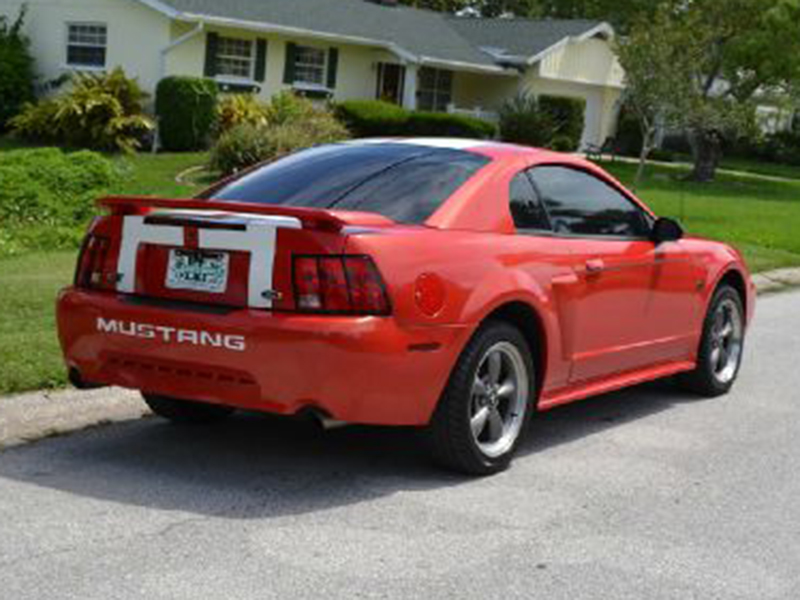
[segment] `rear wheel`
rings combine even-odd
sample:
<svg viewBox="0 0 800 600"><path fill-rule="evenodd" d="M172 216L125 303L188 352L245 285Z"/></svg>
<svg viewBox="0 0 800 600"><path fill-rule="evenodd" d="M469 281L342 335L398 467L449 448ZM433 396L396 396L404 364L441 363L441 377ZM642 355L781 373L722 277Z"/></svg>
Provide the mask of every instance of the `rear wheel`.
<svg viewBox="0 0 800 600"><path fill-rule="evenodd" d="M207 423L223 419L233 413L234 409L230 407L179 399L151 393L142 392L142 397L146 403L155 414L176 423Z"/></svg>
<svg viewBox="0 0 800 600"><path fill-rule="evenodd" d="M434 458L446 467L469 474L486 475L498 472L508 466L530 415L534 370L530 349L519 330L505 322L489 322L480 329L466 347L459 359L433 417L429 432Z"/></svg>
<svg viewBox="0 0 800 600"><path fill-rule="evenodd" d="M697 366L694 371L680 376L679 380L687 389L708 397L714 397L727 393L735 382L742 359L745 331L745 319L741 298L735 289L727 285L723 285L715 292L706 317L698 355Z"/></svg>

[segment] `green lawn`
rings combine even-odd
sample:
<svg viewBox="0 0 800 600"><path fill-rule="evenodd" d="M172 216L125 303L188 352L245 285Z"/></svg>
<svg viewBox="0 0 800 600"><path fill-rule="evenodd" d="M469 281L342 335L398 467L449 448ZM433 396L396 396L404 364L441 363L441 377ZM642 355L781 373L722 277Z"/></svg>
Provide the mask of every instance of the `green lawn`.
<svg viewBox="0 0 800 600"><path fill-rule="evenodd" d="M69 283L73 275L77 250L28 255L0 260L0 395L38 388L63 386L66 382L66 373L62 362L54 327L54 303L57 290ZM175 182L175 175L186 169L203 163L206 157L202 152L181 154L140 154L132 157L116 158L126 173L125 181L112 193L174 196L190 196L201 188L195 185L182 185ZM0 150L20 147L0 138Z"/></svg>
<svg viewBox="0 0 800 600"><path fill-rule="evenodd" d="M731 241L743 250L752 269L756 271L791 265L800 265L800 182L774 182L748 177L721 176L717 182L710 184L696 184L680 180L681 171L673 167L650 167L638 193L658 214L680 218L690 233ZM0 394L39 388L62 386L66 380L54 328L54 300L58 289L71 281L76 251L28 255L0 261ZM115 158L128 175L114 193L189 196L200 189L199 184L176 184L175 176L186 169L203 163L206 157L202 152L181 154L144 154ZM625 183L632 182L635 165L618 163L604 165ZM0 140L0 151L17 146Z"/></svg>
<svg viewBox="0 0 800 600"><path fill-rule="evenodd" d="M720 175L714 183L701 184L685 181L681 178L685 171L674 167L659 167L649 166L645 178L637 193L657 214L677 218L682 222L689 233L727 241L742 250L751 269L757 271L787 266L800 265L800 182L776 182L744 176ZM625 163L606 164L602 165L625 183L632 183L636 166Z"/></svg>

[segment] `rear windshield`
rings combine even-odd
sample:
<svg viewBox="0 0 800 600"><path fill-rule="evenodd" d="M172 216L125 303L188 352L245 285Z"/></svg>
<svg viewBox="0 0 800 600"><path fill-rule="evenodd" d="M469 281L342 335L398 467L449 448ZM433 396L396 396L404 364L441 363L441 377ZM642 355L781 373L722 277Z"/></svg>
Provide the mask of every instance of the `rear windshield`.
<svg viewBox="0 0 800 600"><path fill-rule="evenodd" d="M328 208L374 212L403 223L422 223L481 167L488 163L489 159L466 151L398 143L375 144L338 144L322 146L300 152L263 166L212 191L207 198L301 207Z"/></svg>

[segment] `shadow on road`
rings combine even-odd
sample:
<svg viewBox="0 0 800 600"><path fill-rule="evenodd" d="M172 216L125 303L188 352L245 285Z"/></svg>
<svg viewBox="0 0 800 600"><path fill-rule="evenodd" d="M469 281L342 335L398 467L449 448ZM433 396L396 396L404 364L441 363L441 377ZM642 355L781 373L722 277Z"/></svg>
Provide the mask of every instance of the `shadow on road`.
<svg viewBox="0 0 800 600"><path fill-rule="evenodd" d="M176 510L236 519L264 518L324 510L407 491L469 484L472 480L442 471L428 463L421 434L411 429L354 427L322 432L314 424L245 413L217 426L176 427L154 418L102 427L7 450L0 455L0 477L21 481L75 495L164 510ZM561 408L539 415L517 458L517 463L546 460L551 449L665 410L680 402L697 401L666 383L650 384Z"/></svg>

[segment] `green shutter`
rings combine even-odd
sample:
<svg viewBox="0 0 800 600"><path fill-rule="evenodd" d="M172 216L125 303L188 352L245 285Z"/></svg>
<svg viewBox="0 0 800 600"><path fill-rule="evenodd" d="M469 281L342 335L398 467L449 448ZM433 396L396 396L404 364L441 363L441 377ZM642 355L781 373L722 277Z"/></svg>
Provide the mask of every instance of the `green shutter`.
<svg viewBox="0 0 800 600"><path fill-rule="evenodd" d="M336 85L338 66L338 49L334 48L330 48L328 54L327 79L327 87L330 89L335 89Z"/></svg>
<svg viewBox="0 0 800 600"><path fill-rule="evenodd" d="M286 43L286 57L284 73L284 83L290 85L294 83L295 79L295 70L296 44L292 43Z"/></svg>
<svg viewBox="0 0 800 600"><path fill-rule="evenodd" d="M259 82L264 82L266 73L267 43L267 41L263 39L258 39L256 43L256 54L254 74L254 79Z"/></svg>
<svg viewBox="0 0 800 600"><path fill-rule="evenodd" d="M204 75L207 77L214 77L216 73L218 42L219 37L217 33L212 32L208 32L206 36L206 49L204 71Z"/></svg>

